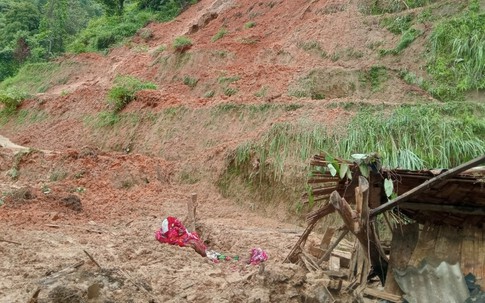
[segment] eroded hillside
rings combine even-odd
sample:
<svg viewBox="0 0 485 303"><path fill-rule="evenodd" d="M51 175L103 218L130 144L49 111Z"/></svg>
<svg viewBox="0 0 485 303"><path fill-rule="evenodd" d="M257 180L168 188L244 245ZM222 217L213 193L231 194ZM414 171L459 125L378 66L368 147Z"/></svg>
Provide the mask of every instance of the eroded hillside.
<svg viewBox="0 0 485 303"><path fill-rule="evenodd" d="M466 1L430 1L419 7L385 7L370 1L296 1L201 0L169 23L150 23L135 36L104 54L66 55L49 64L31 66L15 84L33 96L21 104L16 113L3 118L0 134L25 147L23 151L6 147L0 149L2 203L0 217L8 242L0 247L2 256L0 287L0 302L25 302L37 288L41 289L39 302L53 302L53 289L65 281L69 293L86 300L85 288L102 284L92 302L315 302L317 289L311 277L305 277L296 267L279 265L297 238L299 217L314 206L301 205L299 197L304 189L307 161L312 154L323 149L335 152L353 119L363 110L370 120L392 116L395 110L425 106L423 111L431 126L447 120L456 123L455 132L466 123L480 125L485 111L479 100L482 92L476 91L475 103L447 104L435 99L422 83L432 78L426 71L429 38L436 23L459 13L468 7ZM200 198L199 219L204 228L204 238L213 248L238 253L254 246L266 247L271 257L267 272L258 276L252 268L219 267L202 259L190 250L161 246L153 240L153 232L166 215L185 216L187 199L194 191ZM133 100L117 111L108 100L119 76L128 76L152 83L156 88L137 91ZM85 264L80 276L51 281L45 272L54 272L86 258L83 249L95 254L104 271L97 276L95 264ZM468 130L476 148L467 157L480 152L480 127ZM181 35L192 42L182 50L173 45ZM400 122L406 127L423 118L415 115L413 120ZM430 146L442 138L429 138ZM455 122L455 111L464 119ZM378 129L395 129L389 124ZM286 290L292 294L281 297Z"/></svg>

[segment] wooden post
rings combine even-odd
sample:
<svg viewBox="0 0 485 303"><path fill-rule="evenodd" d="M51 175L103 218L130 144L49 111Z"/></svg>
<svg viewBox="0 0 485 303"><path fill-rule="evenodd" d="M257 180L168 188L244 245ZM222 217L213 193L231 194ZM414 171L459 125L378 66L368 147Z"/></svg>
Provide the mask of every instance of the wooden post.
<svg viewBox="0 0 485 303"><path fill-rule="evenodd" d="M385 278L387 271L388 259L382 252L379 241L376 236L373 226L369 220L369 209L368 205L369 189L369 183L364 177L360 176L358 188L356 191L357 196L356 200L361 210L360 214L353 210L351 208L347 201L340 196L336 190L330 195L330 204L334 206L335 210L339 213L348 229L355 235L359 242L363 252L370 262L374 273L379 277L383 285L385 284Z"/></svg>
<svg viewBox="0 0 485 303"><path fill-rule="evenodd" d="M196 230L196 217L197 199L197 195L196 193L192 193L190 198L189 198L187 203L188 211L188 221L186 224L191 232Z"/></svg>

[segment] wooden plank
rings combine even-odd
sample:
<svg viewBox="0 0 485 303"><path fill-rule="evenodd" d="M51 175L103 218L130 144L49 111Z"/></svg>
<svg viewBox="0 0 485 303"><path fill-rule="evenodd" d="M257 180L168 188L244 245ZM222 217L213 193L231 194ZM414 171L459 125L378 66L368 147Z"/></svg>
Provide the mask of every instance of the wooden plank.
<svg viewBox="0 0 485 303"><path fill-rule="evenodd" d="M400 205L401 209L419 210L439 212L443 212L457 214L470 215L485 216L485 207L477 207L457 205L434 204L414 202L407 202ZM466 202L462 204L472 204Z"/></svg>
<svg viewBox="0 0 485 303"><path fill-rule="evenodd" d="M364 290L364 294L371 297L380 299L385 300L396 303L403 302L402 297L399 295L395 295L384 291L380 291L372 288L365 288Z"/></svg>
<svg viewBox="0 0 485 303"><path fill-rule="evenodd" d="M335 228L331 227L328 227L325 231L320 244L320 248L323 250L327 250L330 244L332 238L335 232Z"/></svg>
<svg viewBox="0 0 485 303"><path fill-rule="evenodd" d="M391 209L398 205L423 192L429 189L433 186L443 181L448 179L482 163L485 162L485 155L474 159L463 164L459 166L449 170L429 180L418 186L398 197L376 208L371 211L370 216L373 217L383 212Z"/></svg>
<svg viewBox="0 0 485 303"><path fill-rule="evenodd" d="M333 183L337 183L341 180L339 178L331 177L314 177L316 178L311 178L306 182L309 183L330 183L335 184Z"/></svg>
<svg viewBox="0 0 485 303"><path fill-rule="evenodd" d="M393 229L389 264L385 286L385 290L390 293L397 295L402 295L402 292L394 277L393 269L405 270L409 262L418 241L419 235L419 224L415 223L416 224L399 225Z"/></svg>
<svg viewBox="0 0 485 303"><path fill-rule="evenodd" d="M339 271L340 269L340 258L335 256L330 256L329 263L329 270L332 271Z"/></svg>
<svg viewBox="0 0 485 303"><path fill-rule="evenodd" d="M334 256L340 258L340 263L341 267L343 267L348 268L350 264L350 261L352 257L352 254L349 252L335 249L335 250L332 251L331 256Z"/></svg>
<svg viewBox="0 0 485 303"><path fill-rule="evenodd" d="M476 283L480 285L482 288L485 287L485 283L484 279L485 273L485 262L484 233L484 229L468 226L466 226L463 231L461 253L461 268L464 275L471 273L475 276L477 280Z"/></svg>
<svg viewBox="0 0 485 303"><path fill-rule="evenodd" d="M445 261L450 264L455 264L461 260L460 254L462 241L462 232L458 229L451 226L442 225L440 226L434 249L434 256L436 259Z"/></svg>
<svg viewBox="0 0 485 303"><path fill-rule="evenodd" d="M334 243L329 247L325 253L317 262L318 265L321 265L323 261L327 261L330 256L332 251L347 234L349 232L348 228L342 226L340 234Z"/></svg>
<svg viewBox="0 0 485 303"><path fill-rule="evenodd" d="M418 242L414 251L409 261L409 265L418 268L424 258L428 258L430 256L434 256L434 251L436 240L439 230L439 228L431 224L427 223L424 226L419 236Z"/></svg>

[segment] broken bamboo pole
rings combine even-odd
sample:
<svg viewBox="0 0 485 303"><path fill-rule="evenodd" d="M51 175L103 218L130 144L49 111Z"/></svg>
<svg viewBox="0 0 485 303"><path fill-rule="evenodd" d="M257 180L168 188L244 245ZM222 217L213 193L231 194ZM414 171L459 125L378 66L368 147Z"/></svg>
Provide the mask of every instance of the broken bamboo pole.
<svg viewBox="0 0 485 303"><path fill-rule="evenodd" d="M323 261L327 259L331 254L333 250L337 247L341 240L348 234L349 230L346 226L342 226L344 227L338 228L341 230L340 234L334 243L329 247L325 253L317 262L318 265L321 265Z"/></svg>
<svg viewBox="0 0 485 303"><path fill-rule="evenodd" d="M298 261L297 253L302 251L301 247L303 247L308 237L319 219L335 211L334 207L330 204L326 204L320 208L317 212L312 213L313 215L311 219L307 218L308 223L307 227L299 239L283 262L284 263L294 263Z"/></svg>

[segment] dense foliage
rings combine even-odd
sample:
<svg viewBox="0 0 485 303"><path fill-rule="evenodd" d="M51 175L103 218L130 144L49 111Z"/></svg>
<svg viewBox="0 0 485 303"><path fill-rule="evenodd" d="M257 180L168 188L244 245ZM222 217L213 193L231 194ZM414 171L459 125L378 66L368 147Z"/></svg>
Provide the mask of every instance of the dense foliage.
<svg viewBox="0 0 485 303"><path fill-rule="evenodd" d="M462 15L445 21L439 24L435 29L431 37L431 58L428 65L428 71L433 77L435 81L431 92L437 97L443 100L455 99L460 96L460 93L474 89L485 89L485 13L480 13L479 5L476 0L471 2L469 9Z"/></svg>
<svg viewBox="0 0 485 303"><path fill-rule="evenodd" d="M42 62L68 51L76 52L103 51L126 38L131 36L150 21L167 21L172 19L176 16L185 8L196 1L192 0L169 0L163 1L143 0L0 0L0 81L15 74L25 62Z"/></svg>
<svg viewBox="0 0 485 303"><path fill-rule="evenodd" d="M102 14L101 7L92 0L0 0L0 81L12 75L26 62L34 62L43 61L64 52L66 47L81 30L87 26L89 20Z"/></svg>

